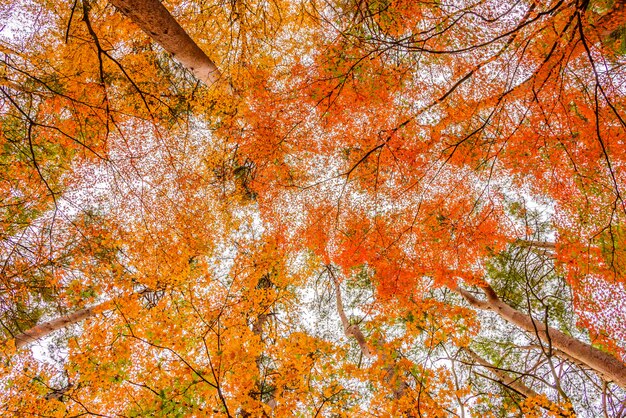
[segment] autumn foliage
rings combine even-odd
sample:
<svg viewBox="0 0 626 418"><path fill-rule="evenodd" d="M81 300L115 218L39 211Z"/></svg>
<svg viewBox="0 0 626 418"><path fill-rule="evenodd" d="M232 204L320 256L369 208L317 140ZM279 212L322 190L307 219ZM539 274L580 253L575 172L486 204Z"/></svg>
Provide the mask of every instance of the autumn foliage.
<svg viewBox="0 0 626 418"><path fill-rule="evenodd" d="M272 417L624 416L626 401L626 6L623 0L428 2L385 0L231 1L81 0L73 1L1 0L0 9L0 197L0 413L4 416L185 416Z"/></svg>

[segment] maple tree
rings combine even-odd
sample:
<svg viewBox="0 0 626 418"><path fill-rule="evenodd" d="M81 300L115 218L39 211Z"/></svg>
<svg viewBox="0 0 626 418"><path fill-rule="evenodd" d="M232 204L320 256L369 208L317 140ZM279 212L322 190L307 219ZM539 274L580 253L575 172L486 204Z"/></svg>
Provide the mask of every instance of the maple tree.
<svg viewBox="0 0 626 418"><path fill-rule="evenodd" d="M2 258L0 411L9 416L365 416L622 416L626 410L625 257L625 97L623 89L626 2L618 0L428 3L386 0L193 2L144 0L83 1L48 3L25 0L0 3L8 22L0 33L4 59L1 65ZM47 355L36 354L42 341L49 346Z"/></svg>

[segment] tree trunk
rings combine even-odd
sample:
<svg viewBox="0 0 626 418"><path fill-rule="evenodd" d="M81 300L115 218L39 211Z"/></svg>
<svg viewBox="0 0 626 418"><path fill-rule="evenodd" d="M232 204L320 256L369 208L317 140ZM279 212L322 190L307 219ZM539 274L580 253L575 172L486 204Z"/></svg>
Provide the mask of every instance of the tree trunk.
<svg viewBox="0 0 626 418"><path fill-rule="evenodd" d="M106 305L110 304L108 301L92 307L85 308L73 313L35 326L19 334L14 337L16 349L22 348L26 345L39 339L46 337L55 331L77 323L92 316L106 309Z"/></svg>
<svg viewBox="0 0 626 418"><path fill-rule="evenodd" d="M393 359L387 353L376 353L368 344L365 337L358 324L350 324L344 310L339 282L329 266L327 269L333 282L335 289L337 308L338 313L341 319L345 335L349 338L354 337L358 343L363 356L372 358L379 356L385 365L385 374L384 378L385 382L391 385L394 399L398 400L401 399L409 388L409 386L398 372ZM406 417L413 418L412 414L408 413Z"/></svg>
<svg viewBox="0 0 626 418"><path fill-rule="evenodd" d="M345 313L342 301L341 292L339 282L334 275L331 268L327 267L329 273L334 285L336 298L337 310L342 322L345 336L348 338L354 337L358 343L363 356L367 358L374 357L376 356L368 345L364 335L357 324L350 324L346 314Z"/></svg>
<svg viewBox="0 0 626 418"><path fill-rule="evenodd" d="M493 311L509 322L532 334L536 335L544 343L561 351L571 358L587 366L595 371L608 381L612 381L622 388L626 390L626 365L618 359L607 353L595 348L541 322L536 320L530 316L518 311L498 298L495 292L490 286L486 285L483 289L487 300L479 300L466 290L457 287L456 291L464 297L469 304L480 309Z"/></svg>
<svg viewBox="0 0 626 418"><path fill-rule="evenodd" d="M111 309L116 305L127 299L127 297L109 300L93 306L79 310L75 312L35 326L19 334L14 337L16 349L19 349L30 343L42 338L45 338L53 332L92 317L99 313ZM153 294L158 296L159 292L155 292L148 289L143 290L129 295L130 298L138 296L143 296Z"/></svg>
<svg viewBox="0 0 626 418"><path fill-rule="evenodd" d="M260 338L263 343L263 327L269 318L269 314L265 313L260 313L257 317L252 326L252 332ZM258 399L262 403L265 388L262 378L262 355L258 355L255 361L259 377L255 385L259 388ZM258 289L269 289L274 286L269 278L269 274L266 275L260 278L256 287ZM272 390L266 402L263 402L273 411L277 405L277 403ZM243 418L248 418L254 415L248 411L244 410L240 412ZM269 417L266 411L262 411L261 418ZM269 310L270 306L261 306L263 311ZM250 394L254 399L255 395L252 390Z"/></svg>
<svg viewBox="0 0 626 418"><path fill-rule="evenodd" d="M197 78L209 86L217 82L222 75L215 64L198 46L190 37L159 0L111 0L110 2L128 17L156 42L167 51L186 68L192 72Z"/></svg>

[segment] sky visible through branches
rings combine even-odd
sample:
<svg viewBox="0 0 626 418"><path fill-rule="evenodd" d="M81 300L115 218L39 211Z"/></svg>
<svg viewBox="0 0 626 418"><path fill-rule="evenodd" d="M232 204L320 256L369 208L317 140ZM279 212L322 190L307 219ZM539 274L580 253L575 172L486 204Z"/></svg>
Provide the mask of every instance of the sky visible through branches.
<svg viewBox="0 0 626 418"><path fill-rule="evenodd" d="M0 0L0 371L0 412L1 416L212 417L626 417L626 4L623 0L477 1L419 2L403 0L235 0L231 1L159 0Z"/></svg>

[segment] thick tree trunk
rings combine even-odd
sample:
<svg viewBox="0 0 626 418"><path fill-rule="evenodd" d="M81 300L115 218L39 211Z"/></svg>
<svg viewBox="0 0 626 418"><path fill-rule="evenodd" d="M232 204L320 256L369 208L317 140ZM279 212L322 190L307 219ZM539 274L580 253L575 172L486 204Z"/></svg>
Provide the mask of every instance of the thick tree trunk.
<svg viewBox="0 0 626 418"><path fill-rule="evenodd" d="M210 86L218 81L221 74L214 62L206 55L190 37L159 0L111 0L110 2L142 29L147 34L199 79Z"/></svg>
<svg viewBox="0 0 626 418"><path fill-rule="evenodd" d="M455 289L473 306L485 310L491 310L499 314L502 318L528 332L536 335L544 343L561 351L571 358L587 366L595 371L608 381L613 381L622 388L626 389L626 365L618 359L609 354L580 341L531 317L513 308L499 299L494 290L489 286L482 287L487 300L479 300L467 291L460 288Z"/></svg>
<svg viewBox="0 0 626 418"><path fill-rule="evenodd" d="M104 302L104 303L91 307L83 309L73 313L35 326L19 334L14 337L16 349L19 349L30 343L42 338L45 338L53 332L66 327L77 323L83 320L93 316L99 312L106 309L105 306L110 302Z"/></svg>
<svg viewBox="0 0 626 418"><path fill-rule="evenodd" d="M153 294L158 295L159 292L154 292L148 289L145 289L128 296L103 302L94 306L82 309L70 314L37 325L15 336L14 337L16 348L19 349L30 343L42 338L45 338L53 332L77 323L94 316L99 313L112 309L117 304L121 303L128 298Z"/></svg>

